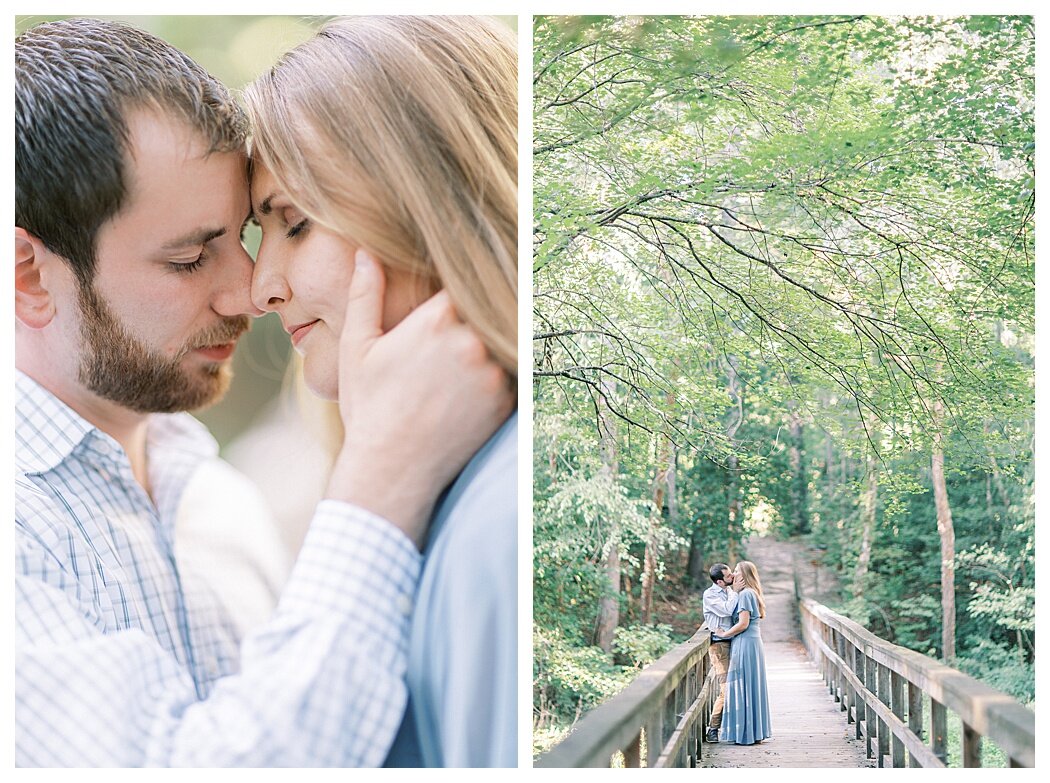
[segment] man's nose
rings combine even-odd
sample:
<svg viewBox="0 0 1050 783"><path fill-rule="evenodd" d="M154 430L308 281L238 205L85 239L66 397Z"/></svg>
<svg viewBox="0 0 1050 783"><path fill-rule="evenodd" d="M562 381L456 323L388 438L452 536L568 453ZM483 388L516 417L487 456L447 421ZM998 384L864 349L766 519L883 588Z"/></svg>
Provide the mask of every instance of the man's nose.
<svg viewBox="0 0 1050 783"><path fill-rule="evenodd" d="M253 267L252 259L245 249L239 245L228 256L222 259L223 273L217 283L218 288L213 298L213 309L220 315L230 317L240 315L248 315L256 318L264 313L253 305L251 294L251 282Z"/></svg>

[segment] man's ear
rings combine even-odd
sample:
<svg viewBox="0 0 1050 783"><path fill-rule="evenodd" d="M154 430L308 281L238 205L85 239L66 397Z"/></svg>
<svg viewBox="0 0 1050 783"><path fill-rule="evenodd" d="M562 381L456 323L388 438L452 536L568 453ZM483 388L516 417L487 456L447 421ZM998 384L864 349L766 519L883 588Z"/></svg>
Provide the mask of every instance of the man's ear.
<svg viewBox="0 0 1050 783"><path fill-rule="evenodd" d="M40 269L54 257L44 246L40 240L20 227L15 227L15 314L19 322L31 329L40 329L48 325L55 315L55 305L52 293L46 288Z"/></svg>

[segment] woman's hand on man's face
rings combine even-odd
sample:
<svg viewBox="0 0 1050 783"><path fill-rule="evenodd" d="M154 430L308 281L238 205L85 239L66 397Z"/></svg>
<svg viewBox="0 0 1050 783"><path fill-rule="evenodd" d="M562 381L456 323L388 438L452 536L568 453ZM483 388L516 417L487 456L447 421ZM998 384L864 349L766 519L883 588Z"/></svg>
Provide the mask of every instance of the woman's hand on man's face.
<svg viewBox="0 0 1050 783"><path fill-rule="evenodd" d="M403 530L421 548L436 497L510 414L516 402L506 373L495 363L474 331L460 321L446 292L438 292L384 335L381 327L385 278L381 266L364 251L357 252L340 347L339 372L339 405L346 435L325 497L352 502L386 518Z"/></svg>

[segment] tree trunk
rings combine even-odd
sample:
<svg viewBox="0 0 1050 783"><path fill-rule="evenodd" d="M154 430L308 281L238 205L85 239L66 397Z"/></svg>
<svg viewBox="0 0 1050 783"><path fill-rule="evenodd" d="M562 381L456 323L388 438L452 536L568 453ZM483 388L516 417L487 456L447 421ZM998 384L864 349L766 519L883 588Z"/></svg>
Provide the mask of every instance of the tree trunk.
<svg viewBox="0 0 1050 783"><path fill-rule="evenodd" d="M739 518L740 512L738 460L735 453L730 455L727 461L727 539L727 561L731 566L739 559L739 541L740 531Z"/></svg>
<svg viewBox="0 0 1050 783"><path fill-rule="evenodd" d="M794 534L800 535L808 531L806 507L806 495L807 483L803 463L803 436L802 421L797 409L797 403L793 400L788 402L789 412L789 431L790 443L788 456L791 473L791 504L790 515L791 527Z"/></svg>
<svg viewBox="0 0 1050 783"><path fill-rule="evenodd" d="M726 493L727 507L727 561L731 564L735 562L738 556L738 549L741 532L739 485L739 465L736 451L738 444L736 436L743 419L743 401L738 372L738 363L735 356L729 355L723 365L726 374L728 391L732 407L729 411L726 428L727 440L730 451L727 460Z"/></svg>
<svg viewBox="0 0 1050 783"><path fill-rule="evenodd" d="M667 497L666 506L668 510L668 524L676 530L679 519L677 501L677 478L678 456L677 448L674 444L669 442L670 454L669 470L667 478Z"/></svg>
<svg viewBox="0 0 1050 783"><path fill-rule="evenodd" d="M687 572L689 580L691 586L696 587L704 586L704 556L701 537L701 519L696 519L693 523L687 565Z"/></svg>
<svg viewBox="0 0 1050 783"><path fill-rule="evenodd" d="M861 508L861 540L860 549L853 580L853 593L855 597L863 592L865 578L868 572L871 555L872 541L877 509L878 471L878 461L874 454L869 454L867 458L867 480Z"/></svg>
<svg viewBox="0 0 1050 783"><path fill-rule="evenodd" d="M655 466L655 474L652 486L652 504L649 519L649 527L645 549L641 584L640 611L640 619L643 624L651 624L658 555L657 549L659 530L664 517L663 513L667 492L668 478L673 469L673 458L669 440L666 435L660 434L655 436L657 440ZM669 400L673 402L673 395L668 395Z"/></svg>
<svg viewBox="0 0 1050 783"><path fill-rule="evenodd" d="M955 542L954 529L951 510L947 493L944 471L943 434L943 404L939 398L933 402L934 425L932 449L931 468L937 519L937 526L940 539L941 561L942 644L942 658L949 663L955 658L955 623L956 619L954 573Z"/></svg>
<svg viewBox="0 0 1050 783"><path fill-rule="evenodd" d="M620 521L614 518L610 522L608 538L605 545L605 567L606 585L599 603L594 642L605 652L611 652L619 619L621 579L620 552ZM598 405L603 429L600 447L602 462L600 473L615 481L618 474L618 431L616 418L609 409L607 401ZM607 379L602 385L607 398L611 399L615 392L615 382Z"/></svg>

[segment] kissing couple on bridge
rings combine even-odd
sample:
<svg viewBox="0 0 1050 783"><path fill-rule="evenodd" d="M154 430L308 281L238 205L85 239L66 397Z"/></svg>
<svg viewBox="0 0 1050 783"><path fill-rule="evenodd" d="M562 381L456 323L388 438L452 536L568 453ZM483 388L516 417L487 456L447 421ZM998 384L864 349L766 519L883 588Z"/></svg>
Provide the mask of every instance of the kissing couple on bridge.
<svg viewBox="0 0 1050 783"><path fill-rule="evenodd" d="M760 620L765 617L765 603L757 567L751 561L740 561L732 571L724 562L713 565L709 573L713 583L703 594L703 610L706 626L711 631L710 662L720 688L712 710L706 741L710 743L722 741L750 745L771 737L771 728L764 652L760 629Z"/></svg>

